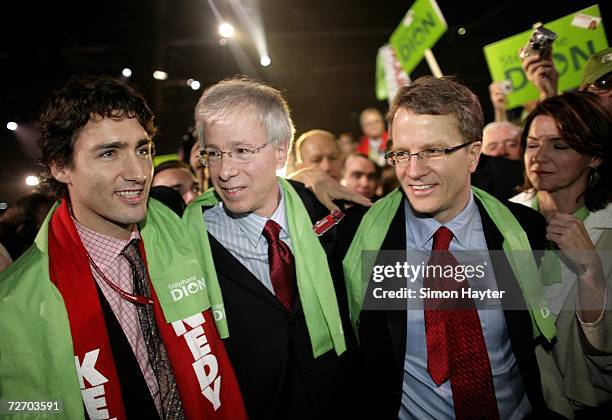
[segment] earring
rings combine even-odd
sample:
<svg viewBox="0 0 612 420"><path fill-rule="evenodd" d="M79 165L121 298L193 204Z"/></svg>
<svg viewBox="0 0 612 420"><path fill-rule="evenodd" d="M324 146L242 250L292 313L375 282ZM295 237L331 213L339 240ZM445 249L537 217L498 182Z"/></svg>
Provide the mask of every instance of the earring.
<svg viewBox="0 0 612 420"><path fill-rule="evenodd" d="M594 168L590 168L587 184L588 187L592 187L597 184L600 180L601 176L598 172L596 167Z"/></svg>

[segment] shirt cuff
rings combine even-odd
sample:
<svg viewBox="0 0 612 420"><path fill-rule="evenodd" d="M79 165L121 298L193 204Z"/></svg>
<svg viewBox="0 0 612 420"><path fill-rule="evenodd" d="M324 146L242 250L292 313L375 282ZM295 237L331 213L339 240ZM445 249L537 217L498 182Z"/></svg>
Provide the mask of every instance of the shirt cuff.
<svg viewBox="0 0 612 420"><path fill-rule="evenodd" d="M580 311L576 311L577 317L585 336L591 345L597 349L601 349L605 347L606 338L606 328L605 330L606 323L603 321L606 313L607 301L607 284L604 293L604 304L600 316L594 321L589 323L583 322L580 316Z"/></svg>

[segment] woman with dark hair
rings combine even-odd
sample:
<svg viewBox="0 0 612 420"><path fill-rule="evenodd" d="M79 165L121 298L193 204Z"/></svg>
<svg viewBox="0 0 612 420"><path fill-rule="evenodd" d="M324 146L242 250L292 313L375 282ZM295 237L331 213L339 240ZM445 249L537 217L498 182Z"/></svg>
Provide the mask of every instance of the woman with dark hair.
<svg viewBox="0 0 612 420"><path fill-rule="evenodd" d="M587 410L602 410L601 404L612 401L612 314L607 314L612 290L612 187L611 179L612 115L603 102L595 95L588 93L567 93L541 102L527 117L521 141L524 152L525 182L524 191L511 199L540 211L547 219L547 238L549 245L542 261L541 273L552 316L556 316L557 340L548 348L539 347L538 356L546 400L550 408L570 418L584 414L595 414Z"/></svg>

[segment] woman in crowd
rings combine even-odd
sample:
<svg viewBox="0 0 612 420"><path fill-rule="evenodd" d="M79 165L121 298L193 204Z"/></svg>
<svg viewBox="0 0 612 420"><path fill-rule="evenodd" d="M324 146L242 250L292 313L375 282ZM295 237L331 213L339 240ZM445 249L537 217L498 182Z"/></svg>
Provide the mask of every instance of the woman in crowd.
<svg viewBox="0 0 612 420"><path fill-rule="evenodd" d="M547 232L548 248L559 251L547 251L542 261L542 279L552 315L556 317L557 337L551 346L538 348L538 356L546 400L551 409L570 418L594 414L594 410L603 410L602 404L612 401L612 314L607 314L612 290L612 156L612 115L598 96L588 93L568 93L543 100L527 117L521 139L526 175L524 191L510 200L535 208L544 215L548 223Z"/></svg>

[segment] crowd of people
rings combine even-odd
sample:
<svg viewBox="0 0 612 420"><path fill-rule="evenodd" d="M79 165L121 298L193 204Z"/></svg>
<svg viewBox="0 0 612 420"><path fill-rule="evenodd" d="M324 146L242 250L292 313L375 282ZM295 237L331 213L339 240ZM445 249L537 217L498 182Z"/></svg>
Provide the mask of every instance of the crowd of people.
<svg viewBox="0 0 612 420"><path fill-rule="evenodd" d="M220 81L204 90L194 110L196 142L180 159L153 166L155 126L152 113L142 95L123 82L106 76L76 76L50 97L41 116L39 144L44 179L54 194L32 194L0 217L0 401L55 402L63 418L161 418L286 419L348 417L423 419L607 418L612 408L612 321L608 314L612 283L612 89L612 48L591 56L578 91L559 94L551 53L522 57L525 73L541 94L522 121L507 121L504 95L494 83L490 90L496 120L486 125L478 96L455 78L424 76L399 89L386 114L369 107L360 114L362 138L313 127L296 137L288 103L277 89L241 76ZM479 251L487 289L477 278L445 274L469 270L464 256ZM409 263L418 269L412 279L392 271ZM494 296L484 306L479 294ZM382 266L385 280L372 275ZM287 177L276 175L289 167Z"/></svg>

